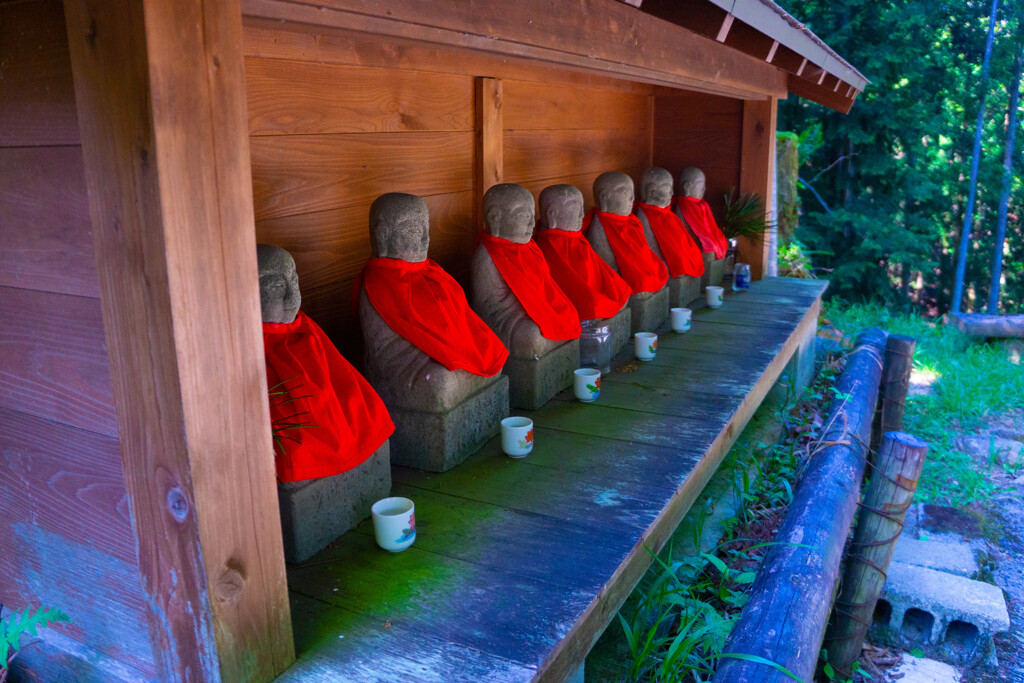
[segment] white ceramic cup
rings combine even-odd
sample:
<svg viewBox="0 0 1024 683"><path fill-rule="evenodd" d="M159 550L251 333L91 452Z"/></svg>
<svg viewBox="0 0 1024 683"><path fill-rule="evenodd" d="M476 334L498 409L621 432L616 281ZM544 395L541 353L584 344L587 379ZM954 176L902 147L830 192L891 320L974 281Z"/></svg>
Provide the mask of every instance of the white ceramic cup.
<svg viewBox="0 0 1024 683"><path fill-rule="evenodd" d="M599 397L601 384L601 371L593 368L581 368L574 371L574 389L576 398L582 402L592 402Z"/></svg>
<svg viewBox="0 0 1024 683"><path fill-rule="evenodd" d="M416 537L416 529L414 503L409 499L401 497L389 497L378 501L372 506L371 510L376 541L380 547L390 552L400 552L412 545Z"/></svg>
<svg viewBox="0 0 1024 683"><path fill-rule="evenodd" d="M515 458L523 458L532 451L534 443L534 425L532 420L524 417L509 417L501 420L501 439L503 451L509 456Z"/></svg>
<svg viewBox="0 0 1024 683"><path fill-rule="evenodd" d="M670 308L670 324L673 331L679 333L687 332L691 326L691 309L683 307L681 308Z"/></svg>
<svg viewBox="0 0 1024 683"><path fill-rule="evenodd" d="M639 332L634 335L635 354L637 358L642 361L649 361L655 358L657 351L657 335L649 332Z"/></svg>
<svg viewBox="0 0 1024 683"><path fill-rule="evenodd" d="M723 302L723 288L719 286L708 286L706 289L706 297L707 305L712 308L717 308L721 306Z"/></svg>

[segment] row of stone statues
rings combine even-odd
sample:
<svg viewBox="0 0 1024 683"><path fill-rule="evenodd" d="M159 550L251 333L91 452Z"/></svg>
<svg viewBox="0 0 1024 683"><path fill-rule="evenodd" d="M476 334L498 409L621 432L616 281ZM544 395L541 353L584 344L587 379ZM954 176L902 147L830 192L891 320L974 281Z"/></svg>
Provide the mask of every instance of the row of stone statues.
<svg viewBox="0 0 1024 683"><path fill-rule="evenodd" d="M704 177L698 169L686 169L680 177L681 194L674 197L672 175L656 167L642 175L639 201L635 201L632 179L624 173L606 172L594 181L595 207L585 215L582 192L570 185L551 185L540 194L538 217L532 194L520 185L498 184L485 193L482 206L483 228L473 255L469 296L429 255L429 218L426 204L416 196L398 193L382 195L371 206L369 221L372 254L356 284L355 295L365 348L365 381L341 356L319 328L301 312L294 262L283 249L260 244L258 254L268 376L275 433L287 556L300 562L362 518L373 500L388 493L388 462L441 472L456 465L496 433L510 406L535 410L572 382L573 371L582 364L604 367L634 332L655 330L665 321L670 306L685 306L699 295L700 281L726 241L703 201ZM342 497L345 509L328 516Z"/></svg>

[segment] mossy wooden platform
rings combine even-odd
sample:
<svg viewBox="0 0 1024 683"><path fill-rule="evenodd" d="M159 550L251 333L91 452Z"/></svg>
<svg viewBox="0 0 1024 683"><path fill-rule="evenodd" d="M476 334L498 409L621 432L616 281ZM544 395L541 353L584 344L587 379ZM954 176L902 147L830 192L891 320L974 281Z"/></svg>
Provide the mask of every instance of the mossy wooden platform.
<svg viewBox="0 0 1024 683"><path fill-rule="evenodd" d="M661 333L656 360L642 364L633 363L631 344L617 359L596 404L581 404L565 391L539 411L520 412L536 421L534 453L521 461L504 457L497 438L453 471L437 475L395 466L393 494L415 500L419 538L409 550L393 555L376 547L369 521L341 538L307 563L288 568L298 662L278 680L411 681L561 681L573 673L649 565L652 552L660 549L719 465L726 452L796 352L815 332L824 282L773 278L758 282L747 293L730 293L721 309L696 309L690 333Z"/></svg>

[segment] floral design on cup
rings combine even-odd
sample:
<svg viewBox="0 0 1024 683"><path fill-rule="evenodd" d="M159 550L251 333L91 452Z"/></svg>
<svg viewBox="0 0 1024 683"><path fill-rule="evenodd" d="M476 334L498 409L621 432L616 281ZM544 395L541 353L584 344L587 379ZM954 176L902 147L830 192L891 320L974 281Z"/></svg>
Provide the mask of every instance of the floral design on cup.
<svg viewBox="0 0 1024 683"><path fill-rule="evenodd" d="M402 536L395 541L397 543L403 543L408 540L415 537L416 531L415 515L414 513L410 515L408 522L409 528L407 528L402 531Z"/></svg>
<svg viewBox="0 0 1024 683"><path fill-rule="evenodd" d="M532 446L534 439L534 429L531 427L525 437L525 440L522 439L518 440L519 444L521 448L525 449Z"/></svg>
<svg viewBox="0 0 1024 683"><path fill-rule="evenodd" d="M594 381L594 384L586 384L587 389L596 394L600 394L601 383L601 379L599 375Z"/></svg>
<svg viewBox="0 0 1024 683"><path fill-rule="evenodd" d="M655 354L657 350L657 339L654 339L650 346L649 347L649 351L653 354Z"/></svg>

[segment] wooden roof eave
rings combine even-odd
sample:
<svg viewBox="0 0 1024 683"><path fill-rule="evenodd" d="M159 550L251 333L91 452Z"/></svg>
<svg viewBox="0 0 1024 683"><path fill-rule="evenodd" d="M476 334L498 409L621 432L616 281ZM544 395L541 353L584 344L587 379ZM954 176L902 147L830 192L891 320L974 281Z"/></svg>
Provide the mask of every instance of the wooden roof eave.
<svg viewBox="0 0 1024 683"><path fill-rule="evenodd" d="M622 3L597 0L561 5L558 12L552 12L550 0L517 0L515 4L480 1L461 4L457 13L423 0L392 0L385 5L353 0L242 0L242 14L248 26L266 23L299 31L320 33L357 32L446 46L457 51L467 49L513 58L528 59L565 68L665 86L684 88L745 99L787 96L787 74L772 65L675 24L667 22Z"/></svg>

